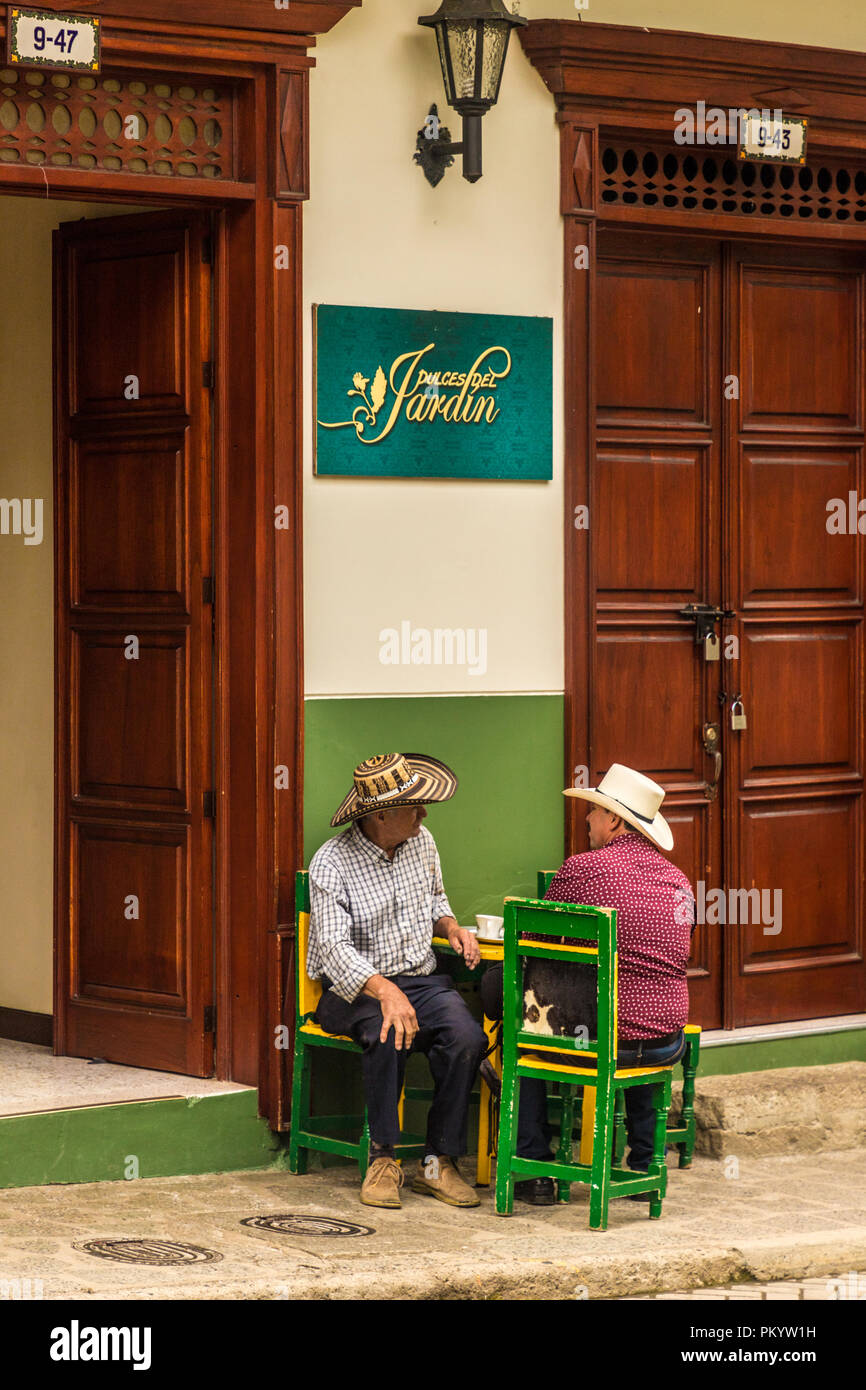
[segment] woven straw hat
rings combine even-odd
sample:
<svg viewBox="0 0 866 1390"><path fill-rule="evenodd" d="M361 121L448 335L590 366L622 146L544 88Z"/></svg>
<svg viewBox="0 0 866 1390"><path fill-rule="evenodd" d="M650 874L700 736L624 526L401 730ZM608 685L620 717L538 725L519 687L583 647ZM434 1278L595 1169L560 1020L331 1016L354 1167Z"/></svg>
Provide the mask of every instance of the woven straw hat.
<svg viewBox="0 0 866 1390"><path fill-rule="evenodd" d="M640 831L663 850L671 850L674 842L669 825L658 811L666 793L662 787L644 775L622 764L613 763L596 788L566 788L563 794L592 802L612 812Z"/></svg>
<svg viewBox="0 0 866 1390"><path fill-rule="evenodd" d="M427 754L392 754L372 756L354 769L354 785L339 807L330 823L334 828L376 811L390 809L397 806L430 804L451 799L458 786L457 777L448 766Z"/></svg>

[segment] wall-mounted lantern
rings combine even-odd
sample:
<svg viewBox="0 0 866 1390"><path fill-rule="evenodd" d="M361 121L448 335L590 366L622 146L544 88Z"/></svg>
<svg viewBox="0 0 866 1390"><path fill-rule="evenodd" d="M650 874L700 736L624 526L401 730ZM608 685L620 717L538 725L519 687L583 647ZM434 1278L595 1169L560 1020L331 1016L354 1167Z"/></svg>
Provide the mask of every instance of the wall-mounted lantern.
<svg viewBox="0 0 866 1390"><path fill-rule="evenodd" d="M511 28L528 23L526 18L507 10L502 0L443 0L436 14L418 18L418 24L435 29L447 100L463 117L463 142L452 143L447 129L440 125L436 107L432 107L417 140L415 158L434 187L457 153L463 154L463 177L473 184L481 177L481 118L498 99Z"/></svg>

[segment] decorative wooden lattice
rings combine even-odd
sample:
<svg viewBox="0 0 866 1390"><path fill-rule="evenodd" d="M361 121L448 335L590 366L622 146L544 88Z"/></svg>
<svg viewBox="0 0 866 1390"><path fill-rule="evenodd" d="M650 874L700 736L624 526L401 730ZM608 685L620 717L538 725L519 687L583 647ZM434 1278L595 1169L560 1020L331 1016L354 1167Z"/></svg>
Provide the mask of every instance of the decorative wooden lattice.
<svg viewBox="0 0 866 1390"><path fill-rule="evenodd" d="M0 70L0 162L181 177L232 178L232 88L211 86L212 79L142 78L130 75L97 76L7 69Z"/></svg>
<svg viewBox="0 0 866 1390"><path fill-rule="evenodd" d="M601 154L600 200L602 204L734 214L763 218L781 218L842 223L866 221L866 168L847 162L829 160L802 166L740 162L730 147L718 147L714 153L706 149L655 147L622 140L604 142Z"/></svg>

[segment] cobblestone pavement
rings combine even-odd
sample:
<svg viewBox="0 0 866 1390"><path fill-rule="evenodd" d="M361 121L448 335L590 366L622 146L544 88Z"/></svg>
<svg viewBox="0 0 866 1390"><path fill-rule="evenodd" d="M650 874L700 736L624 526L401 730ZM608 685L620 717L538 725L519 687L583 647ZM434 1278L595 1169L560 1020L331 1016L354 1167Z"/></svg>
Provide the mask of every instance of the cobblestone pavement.
<svg viewBox="0 0 866 1390"><path fill-rule="evenodd" d="M274 1168L254 1171L0 1191L0 1281L39 1281L44 1299L142 1298L147 1299L613 1299L742 1285L826 1283L842 1271L866 1271L866 1152L850 1150L793 1157L745 1158L737 1165L698 1158L690 1170L671 1169L662 1218L651 1221L646 1205L622 1199L612 1202L607 1232L588 1230L588 1189L575 1185L571 1203L542 1208L517 1203L510 1219L495 1215L492 1190L479 1188L480 1207L461 1211L404 1188L402 1210L391 1211L361 1206L357 1170L345 1165L299 1177ZM209 1253L180 1255L185 1264L122 1263L81 1250L83 1242L108 1239L181 1242ZM288 1214L356 1223L372 1228L372 1235L318 1235L307 1229L288 1234L240 1223L248 1218Z"/></svg>

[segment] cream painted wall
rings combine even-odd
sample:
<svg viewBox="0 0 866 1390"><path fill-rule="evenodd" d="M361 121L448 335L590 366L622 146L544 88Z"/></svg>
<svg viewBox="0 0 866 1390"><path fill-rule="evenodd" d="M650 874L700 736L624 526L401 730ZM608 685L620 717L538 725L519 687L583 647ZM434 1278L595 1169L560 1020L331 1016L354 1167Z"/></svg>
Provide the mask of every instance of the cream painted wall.
<svg viewBox="0 0 866 1390"><path fill-rule="evenodd" d="M305 354L307 378L305 425L306 680L309 695L557 690L562 688L561 400L554 387L554 482L536 483L316 478L312 477L311 312L313 302L555 316L554 384L561 380L561 256L557 193L557 144L553 102L518 47L510 54L500 105L484 119L484 177L473 187L463 179L457 162L433 190L412 161L415 137L433 100L445 109L435 42L415 21L424 8L398 0L366 0L362 11L351 14L319 42L311 89L311 198L305 213ZM487 673L470 676L465 667L381 665L379 633L408 619L414 627L487 630ZM449 119L453 139L459 139L459 119Z"/></svg>
<svg viewBox="0 0 866 1390"><path fill-rule="evenodd" d="M52 1011L53 867L53 544L52 483L52 343L51 232L61 221L126 213L140 209L20 197L0 198L0 497L44 500L43 539L40 545L25 545L22 536L0 535L0 880L0 1006L40 1012Z"/></svg>
<svg viewBox="0 0 866 1390"><path fill-rule="evenodd" d="M474 187L462 180L457 163L433 190L412 162L415 134L434 99L459 139L459 117L445 105L434 39L417 25L417 16L437 7L403 0L367 0L318 42L311 84L311 199L305 211L305 497L306 683L308 695L525 692L562 690L562 455L561 222L557 205L558 140L553 100L516 42L511 46L499 104L483 119L484 177ZM553 481L547 484L313 478L311 304L315 302L547 315L554 318ZM523 0L519 10L529 18L555 17L853 48L866 48L866 8L860 0L790 0L782 10L745 0L593 0L580 12L571 0ZM415 626L487 630L487 671L481 677L454 666L381 665L379 633L407 619Z"/></svg>

